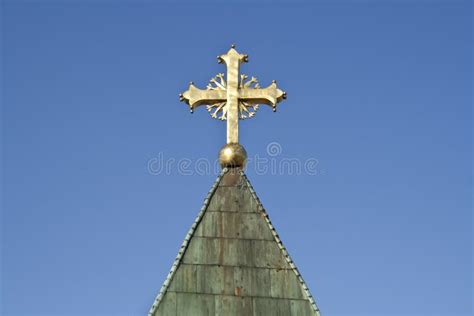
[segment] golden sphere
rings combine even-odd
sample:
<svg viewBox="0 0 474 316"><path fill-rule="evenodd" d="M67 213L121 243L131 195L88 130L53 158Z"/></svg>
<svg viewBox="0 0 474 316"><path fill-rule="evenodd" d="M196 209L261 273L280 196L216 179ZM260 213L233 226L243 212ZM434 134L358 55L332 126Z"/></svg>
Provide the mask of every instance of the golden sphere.
<svg viewBox="0 0 474 316"><path fill-rule="evenodd" d="M246 151L243 146L237 143L230 143L222 147L219 153L219 161L222 168L229 167L229 168L238 167L244 167L247 161L247 155Z"/></svg>

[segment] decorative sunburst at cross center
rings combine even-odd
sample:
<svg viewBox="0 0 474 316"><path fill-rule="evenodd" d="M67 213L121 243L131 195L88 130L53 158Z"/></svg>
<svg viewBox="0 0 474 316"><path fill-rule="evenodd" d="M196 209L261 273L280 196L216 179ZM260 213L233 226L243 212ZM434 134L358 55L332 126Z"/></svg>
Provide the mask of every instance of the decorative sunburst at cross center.
<svg viewBox="0 0 474 316"><path fill-rule="evenodd" d="M223 120L227 119L228 106L226 101L222 101L224 102L220 102L208 105L206 107L212 118ZM239 99L239 119L245 119L253 117L256 113L259 107L259 104L250 103ZM227 86L225 78L223 73L219 73L214 77L210 81L210 82L207 86L207 90L226 90ZM250 88L257 89L261 88L256 77L251 77L249 80L247 75L241 73L239 83L239 89Z"/></svg>

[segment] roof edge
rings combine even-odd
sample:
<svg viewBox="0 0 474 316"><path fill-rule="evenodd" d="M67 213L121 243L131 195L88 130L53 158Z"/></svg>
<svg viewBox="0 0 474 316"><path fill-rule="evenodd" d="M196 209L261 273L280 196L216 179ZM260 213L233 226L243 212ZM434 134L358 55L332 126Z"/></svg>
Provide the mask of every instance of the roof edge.
<svg viewBox="0 0 474 316"><path fill-rule="evenodd" d="M317 316L320 316L320 311L310 291L303 278L291 257L286 249L275 228L271 222L268 214L262 204L246 175L242 169L241 171L241 175L244 179L253 197L258 203L258 210L264 214L264 219L272 233L274 239L277 243L280 250L283 254L288 263L293 271L296 275L313 309Z"/></svg>
<svg viewBox="0 0 474 316"><path fill-rule="evenodd" d="M202 219L206 211L210 201L213 195L217 189L220 182L223 176L228 170L227 168L224 168L219 175L208 193L200 210L196 218L188 232L178 252L178 254L174 261L169 273L158 294L156 297L154 302L148 313L149 316L153 316L158 307L172 280L177 269L180 264L184 254L186 251L190 241L198 225Z"/></svg>

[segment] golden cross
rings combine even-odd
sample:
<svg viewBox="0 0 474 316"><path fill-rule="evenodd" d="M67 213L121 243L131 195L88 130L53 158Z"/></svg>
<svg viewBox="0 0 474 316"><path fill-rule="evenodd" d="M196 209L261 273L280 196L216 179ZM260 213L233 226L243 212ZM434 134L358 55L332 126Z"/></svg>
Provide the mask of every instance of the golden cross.
<svg viewBox="0 0 474 316"><path fill-rule="evenodd" d="M248 81L248 76L239 73L241 63L248 62L248 55L238 53L235 49L235 44L230 49L226 54L218 56L218 63L224 62L227 67L227 74L226 79L222 73L211 79L209 84L206 90L199 89L191 82L187 91L180 95L180 101L184 101L189 105L191 113L200 105L206 105L212 117L222 120L227 120L227 144L238 143L238 120L253 117L258 109L260 104L268 104L275 112L277 103L286 98L286 93L278 89L275 80L267 88L260 88L259 84L256 78L252 77Z"/></svg>

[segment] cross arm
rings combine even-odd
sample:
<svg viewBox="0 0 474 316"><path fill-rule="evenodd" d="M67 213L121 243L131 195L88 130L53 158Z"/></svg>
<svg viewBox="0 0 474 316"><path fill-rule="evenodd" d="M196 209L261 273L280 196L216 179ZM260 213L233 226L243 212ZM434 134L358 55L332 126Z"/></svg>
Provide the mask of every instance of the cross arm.
<svg viewBox="0 0 474 316"><path fill-rule="evenodd" d="M278 88L274 80L268 87L264 88L246 88L240 89L239 94L239 98L246 102L254 104L266 104L272 107L273 111L276 111L276 105L281 101L286 98L286 93Z"/></svg>
<svg viewBox="0 0 474 316"><path fill-rule="evenodd" d="M217 89L215 90L205 90L197 88L193 83L190 83L189 88L184 93L180 94L180 101L185 101L189 106L192 113L195 107L202 105L208 105L223 102L227 99L226 91Z"/></svg>

